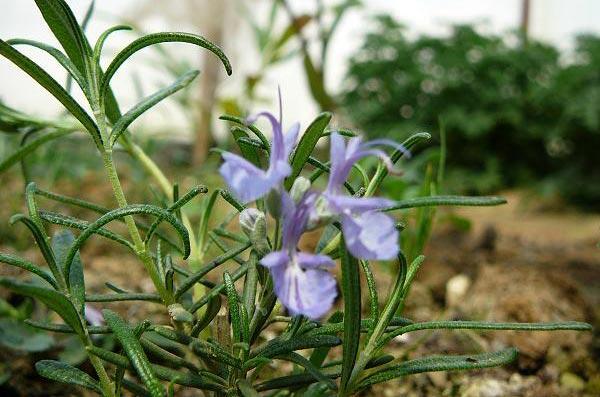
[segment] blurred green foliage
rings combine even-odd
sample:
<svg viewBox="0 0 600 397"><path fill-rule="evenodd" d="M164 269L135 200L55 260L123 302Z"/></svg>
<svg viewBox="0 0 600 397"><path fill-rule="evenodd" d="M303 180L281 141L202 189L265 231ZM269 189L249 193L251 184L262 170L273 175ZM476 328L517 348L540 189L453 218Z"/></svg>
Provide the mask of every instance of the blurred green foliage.
<svg viewBox="0 0 600 397"><path fill-rule="evenodd" d="M556 48L533 40L524 40L518 35L497 36L478 33L474 27L463 25L455 26L448 37L421 36L410 40L404 26L387 16L378 16L375 21L375 28L366 37L362 46L352 59L341 100L346 114L370 136L388 136L398 139L418 130L437 131L440 119L445 123L448 139L448 165L447 186L451 191L487 193L506 187L529 185L533 182L546 193L558 194L572 203L587 207L600 208L600 167L594 166L597 149L600 145L600 38L593 36L579 36L574 56L564 60Z"/></svg>

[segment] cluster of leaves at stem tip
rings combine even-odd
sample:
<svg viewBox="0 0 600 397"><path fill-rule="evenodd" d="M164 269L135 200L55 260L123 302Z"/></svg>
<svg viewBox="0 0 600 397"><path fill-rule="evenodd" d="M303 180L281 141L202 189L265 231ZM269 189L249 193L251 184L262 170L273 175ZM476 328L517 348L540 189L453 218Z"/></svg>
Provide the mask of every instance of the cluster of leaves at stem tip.
<svg viewBox="0 0 600 397"><path fill-rule="evenodd" d="M331 113L321 113L295 142L301 127L295 123L284 136L281 117L260 113L272 122L273 142L253 124L255 117L246 120L225 115L242 156L224 152L221 172L232 191L198 186L182 195L137 144L128 126L148 109L190 83L198 72L187 72L173 84L148 97L123 114L110 87L111 78L130 57L145 47L164 42L183 42L202 47L218 57L229 75L232 66L220 48L198 35L171 32L150 34L136 39L117 54L104 70L99 63L104 43L111 34L128 27L118 25L103 32L92 47L83 31L92 7L81 25L64 0L36 0L36 5L63 50L30 39L0 40L0 54L33 78L63 105L70 117L47 121L1 105L0 128L6 132L33 136L20 149L0 163L0 172L12 167L42 144L78 131L88 133L103 160L107 182L111 186L117 207L110 207L43 189L30 180L25 191L26 214L14 214L9 223L26 227L38 246L44 266L15 255L0 253L0 262L30 272L34 279L30 282L9 278L0 279L2 287L37 300L59 316L63 322L26 321L30 326L49 332L75 335L84 348L94 372L86 372L63 361L43 360L36 363L37 373L52 380L78 386L105 396L119 396L125 389L135 395L169 396L182 387L200 389L207 394L253 396L281 391L303 396L350 395L390 379L430 371L464 370L504 365L517 358L516 348L466 355L438 355L404 360L385 353L386 346L399 335L430 329L519 330L527 331L590 330L589 324L574 322L546 323L494 323L474 321L444 321L416 322L401 316L411 283L425 258L419 252L407 258L398 245L399 228L388 213L413 208L446 205L488 206L505 203L502 198L428 195L398 202L372 197L398 161L430 136L417 132L401 144L385 141L361 142L353 131L329 129ZM78 252L90 237L107 239L127 250L143 266L155 289L155 293L137 293L107 281L108 294L91 294L86 291L84 261ZM113 157L113 147L119 144L163 191L164 204L130 204L125 197ZM17 49L21 46L35 46L59 62L82 91L93 114L89 114L57 80ZM88 302L107 304L123 300L164 307L164 322L125 319L113 310L96 311ZM382 298L375 285L371 260L391 260L396 266L391 293ZM316 253L297 252L296 244L307 228L322 231ZM90 221L40 208L48 201L89 213ZM326 268L334 267L340 259L342 311L333 311L336 279ZM192 225L183 206L204 194L199 224ZM276 361L291 361L294 370L269 377L264 369ZM314 148L321 139L331 140L331 161L319 160ZM224 200L230 211L222 219L210 220L216 200ZM285 330L267 341L265 330L277 323L287 323ZM369 239L369 221L385 224L377 239ZM372 155L381 160L374 169L366 168L357 160ZM206 278L217 269L231 263L218 283ZM319 177L330 174L326 191L318 192ZM206 258L209 245L223 251L218 257ZM117 343L110 349L100 341L110 334ZM125 224L128 235L115 231L113 223ZM243 233L235 232L235 219L241 222ZM361 289L368 288L368 302L363 302ZM360 272L365 274L366 286L360 283Z"/></svg>

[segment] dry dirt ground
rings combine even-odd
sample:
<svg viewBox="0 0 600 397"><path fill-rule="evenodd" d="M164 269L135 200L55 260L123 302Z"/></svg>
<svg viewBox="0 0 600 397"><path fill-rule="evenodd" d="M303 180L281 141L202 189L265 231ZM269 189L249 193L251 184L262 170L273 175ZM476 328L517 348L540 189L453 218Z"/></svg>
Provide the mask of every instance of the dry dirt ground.
<svg viewBox="0 0 600 397"><path fill-rule="evenodd" d="M521 194L508 193L509 204L503 207L457 209L452 212L471 220L472 226L469 232L457 231L446 222L439 221L425 253L427 257L408 298L406 315L416 320L449 319L472 319L502 321L545 321L576 320L592 322L598 330L600 310L600 216L567 212L550 212L538 208L535 201ZM454 396L479 397L522 396L600 396L600 340L597 333L558 332L554 333L437 331L411 334L411 338L395 341L389 352L397 356L416 357L441 353L462 353L492 350L511 345L518 347L521 353L518 362L510 367L465 373L438 373L418 375L378 385L364 394L371 396ZM93 292L105 292L103 282L109 280L137 291L151 291L152 287L137 263L109 245L102 243L86 247L83 254L86 264L86 279ZM45 382L36 375L32 363L53 353L45 353L28 356L0 349L0 357L6 365L9 361L14 377L0 391L0 395L78 395L78 391ZM141 305L110 305L131 318L154 315ZM390 278L385 269L375 268L380 296L384 296L389 287ZM448 210L439 210L437 219L443 219ZM8 248L0 242L0 249Z"/></svg>

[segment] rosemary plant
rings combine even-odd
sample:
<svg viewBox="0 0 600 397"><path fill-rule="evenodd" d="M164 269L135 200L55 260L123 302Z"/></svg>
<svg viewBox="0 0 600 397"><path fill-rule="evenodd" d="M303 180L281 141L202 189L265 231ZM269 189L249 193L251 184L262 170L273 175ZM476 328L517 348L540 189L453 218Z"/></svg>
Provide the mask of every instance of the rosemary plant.
<svg viewBox="0 0 600 397"><path fill-rule="evenodd" d="M0 40L0 54L24 71L63 104L70 116L59 120L40 120L5 106L0 107L0 126L3 130L26 134L37 130L38 135L0 163L0 171L6 170L45 142L84 130L102 158L107 181L113 190L114 202L110 207L42 189L28 182L25 194L27 213L14 215L9 223L24 225L31 233L45 262L45 267L14 255L0 254L0 262L29 271L37 280L31 283L9 278L0 279L1 286L40 301L62 318L62 323L44 323L26 320L31 326L50 332L75 334L84 346L95 375L60 361L42 360L35 365L38 373L46 378L83 387L105 396L120 396L125 389L136 395L172 396L177 386L202 390L205 395L263 395L351 396L378 383L421 372L474 369L505 365L518 356L515 348L480 354L426 357L403 361L385 353L386 346L396 337L423 329L521 330L525 331L590 330L589 324L574 322L546 323L492 323L472 321L415 322L400 316L412 282L425 257L419 255L409 263L399 245L399 227L389 213L414 207L448 205L488 206L505 203L501 197L430 196L397 202L375 196L379 186L411 148L429 138L427 133L417 133L401 144L388 141L362 142L353 132L329 130L330 112L319 115L297 140L301 126L294 124L284 133L281 118L265 112L245 120L226 115L242 156L222 151L224 161L220 171L230 191L199 186L180 196L178 190L136 143L127 127L150 108L189 84L197 74L195 70L182 75L176 82L148 97L123 114L109 85L113 76L129 58L144 47L167 42L185 42L204 48L220 59L229 75L232 67L222 50L199 35L168 32L145 35L128 44L103 70L99 61L106 39L127 26L115 26L102 33L92 47L65 0L35 0L40 11L63 50L33 40ZM155 289L155 293L137 293L107 282L111 294L87 294L80 248L94 235L126 247L145 270ZM130 204L124 194L113 153L116 144L132 156L170 199L168 205ZM91 115L51 76L16 48L24 45L37 47L57 60L83 92ZM85 303L119 301L143 302L164 306L163 322L132 321L107 308L99 318ZM393 287L387 296L381 298L373 280L371 260L391 260L398 264ZM96 216L92 222L40 209L40 198L83 209ZM193 225L181 209L196 196L208 193L198 225ZM322 231L316 254L296 250L305 230ZM230 206L230 213L212 230L208 225L216 201L222 199ZM275 360L294 363L294 371L266 378L263 369ZM94 334L113 334L119 346L114 352L95 345ZM331 153L329 161L318 160L313 153L319 140L330 139ZM332 313L338 292L333 271L338 257L343 311ZM258 116L269 119L274 135L271 142L253 123ZM215 284L206 277L226 263L237 263ZM358 160L373 155L381 160L375 171L362 168ZM265 330L278 322L288 323L284 331L267 340ZM209 239L224 252L218 257L206 259ZM110 228L116 221L126 224L128 235L122 235ZM318 191L319 179L328 175L327 187ZM352 169L360 176L360 184L348 177ZM363 302L361 289L368 289L368 302ZM164 223L171 227L173 234L158 227ZM360 272L365 273L367 284L360 284ZM341 358L331 349L341 345ZM242 233L231 222L238 219Z"/></svg>

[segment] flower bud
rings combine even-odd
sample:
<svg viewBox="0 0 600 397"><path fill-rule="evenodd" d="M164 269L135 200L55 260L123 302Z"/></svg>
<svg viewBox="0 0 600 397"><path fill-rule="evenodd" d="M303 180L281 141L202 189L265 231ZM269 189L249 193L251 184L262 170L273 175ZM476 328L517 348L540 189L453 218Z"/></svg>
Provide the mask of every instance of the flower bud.
<svg viewBox="0 0 600 397"><path fill-rule="evenodd" d="M281 194L277 190L273 189L268 194L266 197L266 206L268 211L272 217L277 219L281 217Z"/></svg>
<svg viewBox="0 0 600 397"><path fill-rule="evenodd" d="M242 230L248 237L255 248L260 253L264 253L268 252L267 233L266 217L264 213L254 208L247 208L240 213L239 220Z"/></svg>
<svg viewBox="0 0 600 397"><path fill-rule="evenodd" d="M335 215L331 211L329 208L329 203L327 199L323 194L316 200L314 208L309 217L307 228L308 230L312 230L318 227L323 226L329 223L335 219Z"/></svg>
<svg viewBox="0 0 600 397"><path fill-rule="evenodd" d="M302 176L298 176L295 180L290 190L290 195L294 202L297 204L304 195L310 188L311 184L310 180Z"/></svg>
<svg viewBox="0 0 600 397"><path fill-rule="evenodd" d="M170 316L174 322L181 323L193 323L195 317L180 304L176 303L177 304L172 304L168 306L168 311Z"/></svg>

